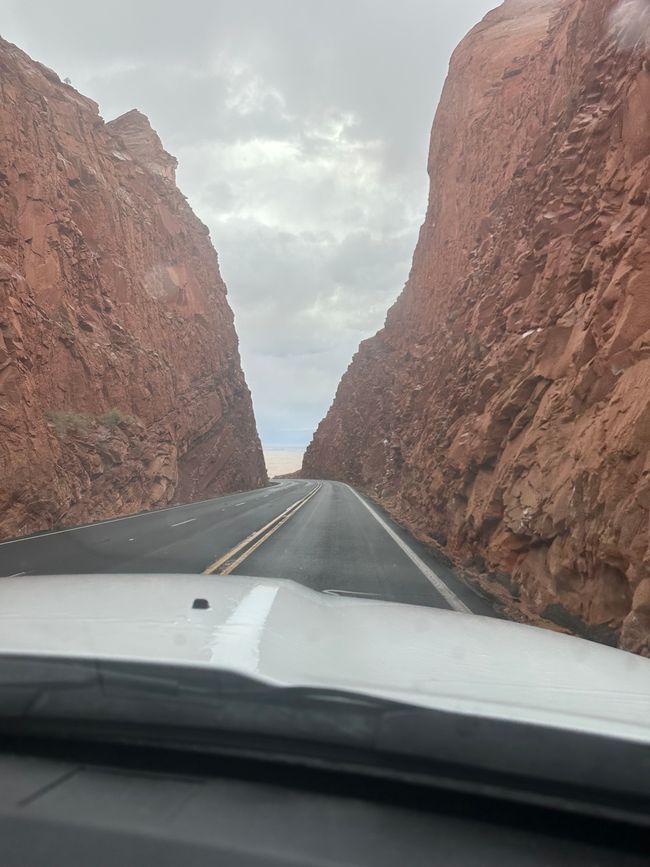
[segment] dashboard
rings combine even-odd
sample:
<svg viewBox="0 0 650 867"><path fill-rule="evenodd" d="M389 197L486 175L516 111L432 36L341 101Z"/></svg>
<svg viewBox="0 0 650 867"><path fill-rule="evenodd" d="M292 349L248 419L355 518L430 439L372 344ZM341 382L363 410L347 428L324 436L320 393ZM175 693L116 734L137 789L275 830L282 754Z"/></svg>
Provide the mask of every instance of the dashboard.
<svg viewBox="0 0 650 867"><path fill-rule="evenodd" d="M365 777L361 779L335 768L297 768L285 763L166 752L157 749L16 741L5 743L0 759L0 863L5 867L63 864L69 867L116 865L247 865L365 865L369 867L433 865L448 867L520 867L555 864L647 867L646 830L593 817L575 816L543 806L503 804L480 793L452 793Z"/></svg>

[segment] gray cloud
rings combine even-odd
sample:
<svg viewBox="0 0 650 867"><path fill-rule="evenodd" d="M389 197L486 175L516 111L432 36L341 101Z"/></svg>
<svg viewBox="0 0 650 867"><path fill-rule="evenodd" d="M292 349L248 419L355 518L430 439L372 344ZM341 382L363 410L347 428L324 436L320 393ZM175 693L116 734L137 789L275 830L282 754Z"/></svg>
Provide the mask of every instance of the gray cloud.
<svg viewBox="0 0 650 867"><path fill-rule="evenodd" d="M451 51L462 36L497 0L408 0L236 0L186 0L181 6L156 0L115 0L110 4L90 4L85 0L8 1L3 11L2 33L97 101L107 120L136 106L148 115L167 148L179 158L178 182L198 214L210 227L235 312L245 370L253 395L260 431L267 444L305 442L329 405L338 382L359 342L381 326L387 309L404 285L427 198L426 158L430 126Z"/></svg>
<svg viewBox="0 0 650 867"><path fill-rule="evenodd" d="M623 49L631 49L639 45L645 52L650 52L650 0L620 0L612 12L610 18L611 29Z"/></svg>

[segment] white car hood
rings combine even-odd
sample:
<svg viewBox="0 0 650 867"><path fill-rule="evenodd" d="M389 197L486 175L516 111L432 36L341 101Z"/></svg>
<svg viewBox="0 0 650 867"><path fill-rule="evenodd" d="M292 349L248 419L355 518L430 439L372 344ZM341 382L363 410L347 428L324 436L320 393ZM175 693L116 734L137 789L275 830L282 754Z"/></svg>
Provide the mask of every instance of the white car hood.
<svg viewBox="0 0 650 867"><path fill-rule="evenodd" d="M5 578L0 581L0 654L50 655L156 662L227 669L280 685L325 687L364 693L430 708L533 723L650 743L650 660L575 638L519 624L434 609L319 594L293 582L232 576L133 575ZM208 599L208 610L192 609L194 599Z"/></svg>

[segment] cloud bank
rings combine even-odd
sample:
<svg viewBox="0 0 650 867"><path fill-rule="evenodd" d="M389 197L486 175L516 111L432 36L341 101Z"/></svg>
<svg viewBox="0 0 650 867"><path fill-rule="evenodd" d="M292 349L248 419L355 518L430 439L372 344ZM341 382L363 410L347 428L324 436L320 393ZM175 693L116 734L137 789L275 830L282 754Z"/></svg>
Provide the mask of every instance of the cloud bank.
<svg viewBox="0 0 650 867"><path fill-rule="evenodd" d="M621 0L611 14L611 30L623 49L633 49L639 45L645 52L650 52L650 0Z"/></svg>

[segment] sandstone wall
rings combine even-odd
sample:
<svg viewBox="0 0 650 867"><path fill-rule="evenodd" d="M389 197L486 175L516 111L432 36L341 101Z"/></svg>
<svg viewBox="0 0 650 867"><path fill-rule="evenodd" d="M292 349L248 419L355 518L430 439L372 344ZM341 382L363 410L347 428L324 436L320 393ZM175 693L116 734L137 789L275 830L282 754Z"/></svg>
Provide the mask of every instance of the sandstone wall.
<svg viewBox="0 0 650 867"><path fill-rule="evenodd" d="M147 119L136 111L105 125L95 104L13 46L0 39L0 535L5 538L63 524L74 524L265 484L266 474L249 392L241 369L232 315L207 228L194 215L174 183L176 160L166 153Z"/></svg>
<svg viewBox="0 0 650 867"><path fill-rule="evenodd" d="M650 24L646 0L619 5L611 0L508 0L472 31L455 52L433 128L429 165L431 197L407 284L380 334L361 345L305 457L304 475L348 480L368 490L422 537L437 544L509 605L516 616L550 620L650 653L650 193Z"/></svg>

